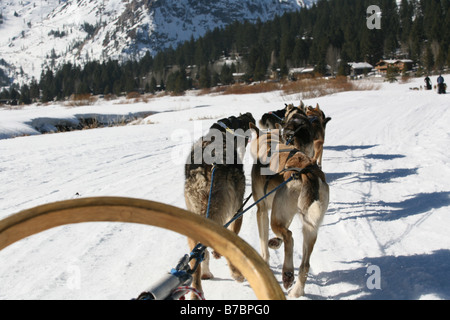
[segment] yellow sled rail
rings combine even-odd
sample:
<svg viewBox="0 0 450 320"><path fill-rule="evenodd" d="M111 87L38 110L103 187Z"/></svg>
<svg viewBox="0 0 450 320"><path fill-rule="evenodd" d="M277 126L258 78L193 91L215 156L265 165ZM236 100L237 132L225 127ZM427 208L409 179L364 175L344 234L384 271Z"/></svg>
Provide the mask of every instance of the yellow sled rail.
<svg viewBox="0 0 450 320"><path fill-rule="evenodd" d="M69 224L89 222L113 222L134 223L154 226L174 231L194 239L211 248L229 259L234 266L239 269L249 283L259 300L284 300L285 296L268 265L253 248L231 231L209 220L182 209L161 203L139 199L115 197L96 197L62 201L40 206L17 213L0 221L0 250L24 238L55 227Z"/></svg>

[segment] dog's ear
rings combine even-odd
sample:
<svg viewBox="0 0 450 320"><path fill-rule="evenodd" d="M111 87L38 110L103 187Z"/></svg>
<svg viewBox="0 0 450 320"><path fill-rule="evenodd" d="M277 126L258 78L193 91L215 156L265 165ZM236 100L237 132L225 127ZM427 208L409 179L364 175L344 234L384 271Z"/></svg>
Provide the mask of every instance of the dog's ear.
<svg viewBox="0 0 450 320"><path fill-rule="evenodd" d="M250 121L249 126L250 129L255 131L257 138L259 138L260 132L259 128L252 122L251 123Z"/></svg>
<svg viewBox="0 0 450 320"><path fill-rule="evenodd" d="M282 125L279 123L275 123L275 127L276 129L281 130L282 129Z"/></svg>
<svg viewBox="0 0 450 320"><path fill-rule="evenodd" d="M320 110L319 104L317 102L316 107L315 109L317 110Z"/></svg>

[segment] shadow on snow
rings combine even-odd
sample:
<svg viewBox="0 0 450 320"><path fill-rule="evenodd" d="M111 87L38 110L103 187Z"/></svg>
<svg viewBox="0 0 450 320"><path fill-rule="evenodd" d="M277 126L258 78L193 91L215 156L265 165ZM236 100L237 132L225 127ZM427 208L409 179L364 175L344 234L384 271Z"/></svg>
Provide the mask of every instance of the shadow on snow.
<svg viewBox="0 0 450 320"><path fill-rule="evenodd" d="M355 269L341 270L330 272L323 272L311 278L310 283L314 283L320 286L331 286L335 284L347 283L350 289L346 292L342 292L327 298L336 299L352 299L355 295L360 296L355 299L381 300L411 300L418 299L430 294L433 298L450 299L450 259L450 250L441 249L428 254L423 254L407 256L388 256L372 258L366 258L360 261L353 261L348 263L363 265ZM367 283L372 274L368 273L368 266L378 266L380 271L379 275L381 289L369 289ZM306 291L306 298L319 299L325 298L312 295L308 295Z"/></svg>

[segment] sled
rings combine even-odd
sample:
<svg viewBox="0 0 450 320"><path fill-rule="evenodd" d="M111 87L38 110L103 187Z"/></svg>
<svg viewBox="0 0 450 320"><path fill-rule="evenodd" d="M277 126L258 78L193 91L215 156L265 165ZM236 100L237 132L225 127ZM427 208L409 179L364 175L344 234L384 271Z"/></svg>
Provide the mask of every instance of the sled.
<svg viewBox="0 0 450 320"><path fill-rule="evenodd" d="M206 246L211 248L229 259L234 266L239 269L248 282L258 299L263 300L284 300L285 296L268 265L253 248L234 233L223 227L200 216L180 208L157 202L139 199L116 197L94 197L62 201L43 205L17 213L0 221L0 250L24 238L49 229L63 225L88 222L111 222L134 223L159 227L173 231L195 239Z"/></svg>

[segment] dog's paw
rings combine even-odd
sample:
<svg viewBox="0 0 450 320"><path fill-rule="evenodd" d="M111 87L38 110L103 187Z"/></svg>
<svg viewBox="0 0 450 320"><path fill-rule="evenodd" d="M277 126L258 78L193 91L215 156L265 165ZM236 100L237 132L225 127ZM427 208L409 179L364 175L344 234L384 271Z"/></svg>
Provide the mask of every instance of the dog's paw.
<svg viewBox="0 0 450 320"><path fill-rule="evenodd" d="M198 300L202 299L197 295L199 294L193 293L191 293L190 298L190 300ZM203 292L202 293L203 295Z"/></svg>
<svg viewBox="0 0 450 320"><path fill-rule="evenodd" d="M280 238L273 238L269 240L268 244L269 248L273 249L276 250L274 249L278 249L280 248L282 243L283 243L283 240Z"/></svg>
<svg viewBox="0 0 450 320"><path fill-rule="evenodd" d="M233 279L236 281L241 283L245 281L245 277L239 272L233 272L232 275Z"/></svg>
<svg viewBox="0 0 450 320"><path fill-rule="evenodd" d="M298 298L302 296L304 296L304 289L303 287L296 284L289 292L288 295L291 298Z"/></svg>
<svg viewBox="0 0 450 320"><path fill-rule="evenodd" d="M234 280L238 282L244 282L245 278L239 270L232 265L230 265L230 269L231 275Z"/></svg>
<svg viewBox="0 0 450 320"><path fill-rule="evenodd" d="M210 272L205 272L207 273L203 273L201 276L202 281L203 280L207 280L214 279L214 275Z"/></svg>
<svg viewBox="0 0 450 320"><path fill-rule="evenodd" d="M302 281L297 281L294 286L289 292L288 296L292 298L298 298L302 296L304 296L305 292L304 291L305 283L300 282Z"/></svg>
<svg viewBox="0 0 450 320"><path fill-rule="evenodd" d="M289 271L285 271L287 272L283 272L283 274L282 279L284 288L287 289L291 287L293 283L294 279L294 273Z"/></svg>

